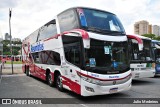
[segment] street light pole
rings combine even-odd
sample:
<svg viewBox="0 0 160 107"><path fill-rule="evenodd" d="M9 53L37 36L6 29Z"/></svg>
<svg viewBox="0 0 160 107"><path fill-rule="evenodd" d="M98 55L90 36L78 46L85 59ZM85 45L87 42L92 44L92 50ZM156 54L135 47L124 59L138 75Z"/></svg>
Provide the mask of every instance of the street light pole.
<svg viewBox="0 0 160 107"><path fill-rule="evenodd" d="M13 73L13 61L12 48L12 42L11 37L12 39L11 32L11 21L12 9L9 8L9 25L10 37L10 44L11 56L11 61L12 71L12 75Z"/></svg>

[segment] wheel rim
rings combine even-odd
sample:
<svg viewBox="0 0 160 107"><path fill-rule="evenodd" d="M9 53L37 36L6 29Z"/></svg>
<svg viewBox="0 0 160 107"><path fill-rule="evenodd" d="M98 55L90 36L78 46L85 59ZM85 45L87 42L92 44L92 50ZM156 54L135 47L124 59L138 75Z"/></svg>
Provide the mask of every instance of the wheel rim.
<svg viewBox="0 0 160 107"><path fill-rule="evenodd" d="M31 74L29 69L29 73L28 73L30 77Z"/></svg>
<svg viewBox="0 0 160 107"><path fill-rule="evenodd" d="M60 74L57 78L57 84L58 88L61 88L62 86L62 82L61 81Z"/></svg>
<svg viewBox="0 0 160 107"><path fill-rule="evenodd" d="M52 77L50 73L48 79L48 80L51 85L52 83Z"/></svg>

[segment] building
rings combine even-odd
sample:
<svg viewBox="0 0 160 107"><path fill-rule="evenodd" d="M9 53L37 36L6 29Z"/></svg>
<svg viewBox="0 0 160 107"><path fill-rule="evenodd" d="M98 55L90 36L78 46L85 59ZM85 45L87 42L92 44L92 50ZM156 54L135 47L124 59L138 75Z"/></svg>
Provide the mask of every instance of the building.
<svg viewBox="0 0 160 107"><path fill-rule="evenodd" d="M11 38L11 39L14 43L16 41L17 42L21 42L21 39L19 38ZM10 42L10 35L7 33L5 33L5 40L9 40Z"/></svg>
<svg viewBox="0 0 160 107"><path fill-rule="evenodd" d="M11 37L8 33L5 33L5 40L10 40L10 36Z"/></svg>
<svg viewBox="0 0 160 107"><path fill-rule="evenodd" d="M149 25L148 28L148 33L151 34L152 34L152 25Z"/></svg>
<svg viewBox="0 0 160 107"><path fill-rule="evenodd" d="M134 24L134 33L139 35L148 34L150 29L149 28L149 22L148 22L144 20L137 22Z"/></svg>
<svg viewBox="0 0 160 107"><path fill-rule="evenodd" d="M160 36L160 26L156 25L153 25L152 29L152 33L156 35L156 36Z"/></svg>
<svg viewBox="0 0 160 107"><path fill-rule="evenodd" d="M13 38L12 41L15 42L16 41L17 42L21 42L21 39L19 38Z"/></svg>

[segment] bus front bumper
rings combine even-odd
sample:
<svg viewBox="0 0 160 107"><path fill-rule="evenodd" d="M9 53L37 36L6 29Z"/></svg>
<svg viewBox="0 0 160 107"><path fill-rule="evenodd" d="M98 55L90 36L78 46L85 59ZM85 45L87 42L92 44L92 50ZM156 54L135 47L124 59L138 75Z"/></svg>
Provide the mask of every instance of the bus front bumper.
<svg viewBox="0 0 160 107"><path fill-rule="evenodd" d="M120 92L130 90L131 86L132 78L131 78L126 82L121 84L115 85L105 86L101 86L96 84L90 83L81 79L81 84L82 82L81 87L81 95L84 96L89 96L100 95L111 94Z"/></svg>
<svg viewBox="0 0 160 107"><path fill-rule="evenodd" d="M144 78L154 77L155 75L155 69L152 69L148 70L139 70L135 71L137 70L133 71L132 72L132 77L133 79Z"/></svg>

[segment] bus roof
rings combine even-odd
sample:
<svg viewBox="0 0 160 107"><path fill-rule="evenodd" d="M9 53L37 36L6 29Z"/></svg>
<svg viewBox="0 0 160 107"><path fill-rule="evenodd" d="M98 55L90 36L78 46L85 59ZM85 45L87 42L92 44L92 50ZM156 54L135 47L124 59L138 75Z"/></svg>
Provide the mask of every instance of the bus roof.
<svg viewBox="0 0 160 107"><path fill-rule="evenodd" d="M160 41L156 40L152 40L152 42L160 43Z"/></svg>
<svg viewBox="0 0 160 107"><path fill-rule="evenodd" d="M108 11L96 8L91 7L79 6L75 6L77 7L73 7L66 9L58 14L59 15L64 12L71 9L83 8L87 9L91 9L101 11L109 13L115 15L115 14Z"/></svg>
<svg viewBox="0 0 160 107"><path fill-rule="evenodd" d="M153 40L150 38L139 35L133 34L128 34L126 35L130 35L138 37L142 39L149 40Z"/></svg>

